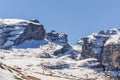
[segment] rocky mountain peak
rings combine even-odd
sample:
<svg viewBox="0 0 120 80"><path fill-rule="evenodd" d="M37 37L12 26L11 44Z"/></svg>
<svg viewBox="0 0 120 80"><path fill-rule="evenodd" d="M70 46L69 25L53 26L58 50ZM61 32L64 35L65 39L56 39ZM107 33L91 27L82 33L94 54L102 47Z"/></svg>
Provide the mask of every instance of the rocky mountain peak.
<svg viewBox="0 0 120 80"><path fill-rule="evenodd" d="M25 41L25 40L32 39L39 40L44 39L45 35L45 30L43 26L43 25L40 24L38 20L30 20L30 21L18 19L0 19L0 48L8 48L13 45L17 45Z"/></svg>
<svg viewBox="0 0 120 80"><path fill-rule="evenodd" d="M60 32L62 33L59 33L54 30L53 30L50 32L46 33L46 38L50 41L54 42L60 45L64 45L63 46L67 44L68 44L68 35L64 33Z"/></svg>
<svg viewBox="0 0 120 80"><path fill-rule="evenodd" d="M120 33L120 30L115 28L113 28L108 30L107 29L106 35L116 35Z"/></svg>
<svg viewBox="0 0 120 80"><path fill-rule="evenodd" d="M120 33L120 29L113 28L111 29L110 29L106 31L101 30L98 34L105 35L116 35Z"/></svg>
<svg viewBox="0 0 120 80"><path fill-rule="evenodd" d="M120 58L119 50L120 46L120 30L115 28L111 29L110 29L105 32L106 31L101 31L98 33L93 34L87 37L82 38L79 40L78 41L78 45L81 44L82 44L81 47L82 45L81 59L91 58L95 58L99 60L106 68L107 69L109 70L120 69L120 64L119 64L120 62L118 61Z"/></svg>

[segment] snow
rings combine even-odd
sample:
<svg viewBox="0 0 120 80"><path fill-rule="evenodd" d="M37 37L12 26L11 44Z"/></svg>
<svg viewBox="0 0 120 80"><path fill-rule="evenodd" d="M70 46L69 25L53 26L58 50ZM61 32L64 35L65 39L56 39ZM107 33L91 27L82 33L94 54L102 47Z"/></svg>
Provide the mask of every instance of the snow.
<svg viewBox="0 0 120 80"><path fill-rule="evenodd" d="M36 40L30 39L32 40L27 40L20 44L21 45L15 46L13 47L17 48L38 48L42 45L44 45L48 43L47 41L43 40Z"/></svg>
<svg viewBox="0 0 120 80"><path fill-rule="evenodd" d="M104 72L110 75L115 76L116 76L120 75L120 71L106 71Z"/></svg>
<svg viewBox="0 0 120 80"><path fill-rule="evenodd" d="M10 46L14 44L13 41L9 41L9 39L3 46L3 47Z"/></svg>
<svg viewBox="0 0 120 80"><path fill-rule="evenodd" d="M68 79L62 78L50 76L48 76L37 74L33 73L30 75L32 75L36 77L41 79L42 80L70 80Z"/></svg>
<svg viewBox="0 0 120 80"><path fill-rule="evenodd" d="M74 60L68 57L68 55L63 55L63 57L53 56L54 51L59 50L64 47L60 45L52 42L50 42L46 40L26 40L21 44L17 46L14 46L12 49L8 50L1 50L0 55L1 56L0 61L1 62L8 65L9 66L17 68L20 68L22 73L28 75L36 77L42 80L68 80L73 79L71 80L77 79L81 79L96 78L96 80L104 80L105 76L105 74L104 73L100 73L95 70L90 68L92 66L98 65L99 64L96 59L92 58L83 60ZM39 55L44 53L48 53L51 57L52 58L44 58L36 57ZM77 51L81 52L82 48L82 46L80 45L75 45L71 47L73 47L73 50L77 50ZM53 69L44 66L52 66L57 67ZM61 64L63 68L57 68L58 66L59 64L60 66ZM68 65L68 67L66 67L64 66ZM62 65L63 64L67 64L66 65Z"/></svg>
<svg viewBox="0 0 120 80"><path fill-rule="evenodd" d="M77 51L81 51L80 52L82 51L82 46L80 45L73 45L72 48Z"/></svg>
<svg viewBox="0 0 120 80"><path fill-rule="evenodd" d="M20 22L26 22L26 20L16 19L1 19L0 22L4 24L10 25L19 23Z"/></svg>
<svg viewBox="0 0 120 80"><path fill-rule="evenodd" d="M111 33L111 34L109 35L109 39L106 41L105 46L109 44L119 44L119 38L120 38L120 30L115 28L109 30L109 33ZM116 32L116 34L114 34L113 32ZM113 33L113 34L112 33Z"/></svg>
<svg viewBox="0 0 120 80"><path fill-rule="evenodd" d="M6 70L0 69L0 80L15 80L13 76L10 72Z"/></svg>
<svg viewBox="0 0 120 80"><path fill-rule="evenodd" d="M10 35L19 35L23 33L25 31L23 30L17 30L19 31L14 31L10 32Z"/></svg>
<svg viewBox="0 0 120 80"><path fill-rule="evenodd" d="M109 29L106 33L107 34L100 34L94 33L88 36L87 39L88 37L88 42L91 43L92 42L97 46L102 46L103 44L103 40L104 42L105 38L108 38L105 43L104 46L108 45L109 44L119 44L120 42L120 30L115 28L111 28L113 29ZM82 42L83 43L81 40L82 39L78 40L78 43ZM100 37L102 38L97 38L94 36Z"/></svg>
<svg viewBox="0 0 120 80"><path fill-rule="evenodd" d="M12 37L7 38L9 39L7 40L13 41L17 39L18 37L19 39L19 35L16 35Z"/></svg>
<svg viewBox="0 0 120 80"><path fill-rule="evenodd" d="M96 59L92 59L94 58L83 60L77 61L70 59L67 57L65 59L61 58L58 58L53 56L53 58L36 58L36 55L42 53L47 50L52 53L52 51L56 50L57 49L61 47L58 45L53 44L55 43L50 43L48 44L47 44L43 46L38 48L34 48L20 49L15 48L11 50L2 50L0 54L1 55L3 56L4 54L4 59L1 58L0 60L1 62L10 66L13 67L21 68L22 73L25 74L39 78L43 80L70 80L69 78L73 79L74 80L74 79L87 78L85 79L90 78L95 78L96 76L99 77L95 80L104 80L104 73L99 73L94 70L91 69L87 67L82 67L82 65L86 64L88 66L95 65L98 63L94 62L90 64L90 63L87 62L92 61L96 61ZM53 69L43 68L42 66L46 65L50 66L51 65L55 65L59 63L60 64L68 64L69 66L69 68L59 69ZM52 46L52 48L50 44L54 45ZM43 75L43 71L44 69L44 73ZM50 54L51 56L53 55L51 54ZM45 47L46 46L48 47ZM50 76L51 75L53 76Z"/></svg>
<svg viewBox="0 0 120 80"><path fill-rule="evenodd" d="M92 66L94 64L95 65L99 64L97 63L97 59L91 58L87 58L89 59L82 60L78 62L77 61L77 66L82 66L86 65L86 67ZM92 61L91 62L91 63L88 62Z"/></svg>
<svg viewBox="0 0 120 80"><path fill-rule="evenodd" d="M90 42L96 39L95 38L94 36L98 34L96 33L92 33L92 35L89 35L88 38L89 38L88 42Z"/></svg>
<svg viewBox="0 0 120 80"><path fill-rule="evenodd" d="M105 45L112 44L118 44L119 43L120 33L116 35L111 35L109 39L106 41Z"/></svg>
<svg viewBox="0 0 120 80"><path fill-rule="evenodd" d="M30 23L32 23L40 25L39 23L35 23L27 20L17 19L0 19L0 23L3 25L26 25Z"/></svg>

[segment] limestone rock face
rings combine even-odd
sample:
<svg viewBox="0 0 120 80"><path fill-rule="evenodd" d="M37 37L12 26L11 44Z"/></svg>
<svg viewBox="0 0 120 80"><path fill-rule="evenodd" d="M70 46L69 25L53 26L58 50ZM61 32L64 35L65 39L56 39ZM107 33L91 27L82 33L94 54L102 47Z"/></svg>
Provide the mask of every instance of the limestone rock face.
<svg viewBox="0 0 120 80"><path fill-rule="evenodd" d="M79 43L77 44L82 44L82 48L81 59L92 58L98 58L96 59L101 60L101 54L103 49L104 43L107 39L107 37L102 35L93 34L93 35L85 38L81 38L82 43L77 42Z"/></svg>
<svg viewBox="0 0 120 80"><path fill-rule="evenodd" d="M44 39L45 35L45 30L43 26L44 25L42 25L35 20L34 21L30 21L18 19L0 19L0 48L5 48L3 49L8 48L9 48L14 45L18 45L26 40L33 39L37 40L41 40Z"/></svg>
<svg viewBox="0 0 120 80"><path fill-rule="evenodd" d="M64 33L59 33L53 30L50 32L46 33L46 38L51 41L61 45L63 45L63 46L68 44L68 35Z"/></svg>
<svg viewBox="0 0 120 80"><path fill-rule="evenodd" d="M102 55L102 64L106 66L106 70L113 70L120 69L120 44L115 44L117 45L111 44L110 45L104 46L104 49Z"/></svg>
<svg viewBox="0 0 120 80"><path fill-rule="evenodd" d="M98 59L98 62L99 60L104 67L105 65L105 70L116 70L120 69L120 30L118 29L112 28L114 29L111 29L105 32L106 31L100 31L99 33L95 33L87 37L81 38L80 39L77 43L82 46L82 50L80 59L94 58Z"/></svg>
<svg viewBox="0 0 120 80"><path fill-rule="evenodd" d="M15 45L17 45L21 43L26 40L31 39L39 40L44 39L45 35L45 30L42 25L36 25L31 23L27 25L25 30L24 30L23 34L19 35L21 36L15 40Z"/></svg>

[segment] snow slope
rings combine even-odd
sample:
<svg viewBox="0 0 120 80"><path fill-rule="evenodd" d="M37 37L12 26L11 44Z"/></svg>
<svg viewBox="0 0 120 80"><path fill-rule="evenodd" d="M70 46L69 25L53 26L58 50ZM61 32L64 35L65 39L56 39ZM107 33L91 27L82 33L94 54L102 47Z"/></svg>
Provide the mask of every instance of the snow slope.
<svg viewBox="0 0 120 80"><path fill-rule="evenodd" d="M16 26L22 25L26 25L30 23L36 24L38 24L27 20L19 19L0 19L0 24L3 25L18 25ZM38 25L40 25L39 22Z"/></svg>
<svg viewBox="0 0 120 80"><path fill-rule="evenodd" d="M1 50L1 54L0 52L1 57L0 61L3 63L8 65L9 66L20 69L22 72L24 74L36 77L37 78L44 80L66 80L87 79L96 78L96 80L105 80L105 75L106 74L97 72L97 70L94 70L89 67L90 66L98 64L96 61L96 59L92 59L77 61L74 60L69 58L70 57L57 57L53 55L52 55L54 51L61 48L61 46L54 43L49 42L48 44L43 45L38 48L28 48L24 49L14 48L11 50ZM53 58L42 58L36 57L36 55L44 53L44 52L48 52L52 57ZM90 63L88 62L92 61L92 60L96 62ZM52 68L45 67L48 66ZM66 67L67 66L69 67Z"/></svg>
<svg viewBox="0 0 120 80"><path fill-rule="evenodd" d="M12 74L8 71L1 69L0 70L0 80L15 80Z"/></svg>

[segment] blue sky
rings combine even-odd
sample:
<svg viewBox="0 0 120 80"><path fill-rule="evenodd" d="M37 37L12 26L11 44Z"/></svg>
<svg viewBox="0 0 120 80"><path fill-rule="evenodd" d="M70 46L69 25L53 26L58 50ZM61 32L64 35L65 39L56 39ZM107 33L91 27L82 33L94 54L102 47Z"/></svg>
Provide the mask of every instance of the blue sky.
<svg viewBox="0 0 120 80"><path fill-rule="evenodd" d="M71 43L75 43L79 37L81 37L86 36L94 32L98 32L101 30L106 30L114 27L116 28L120 28L120 0L0 0L0 17L5 18L16 18L27 19L27 20L36 18L40 20L40 22L44 25L46 30L49 31L53 29L57 31L58 32L64 32L68 34L69 36L69 40Z"/></svg>

